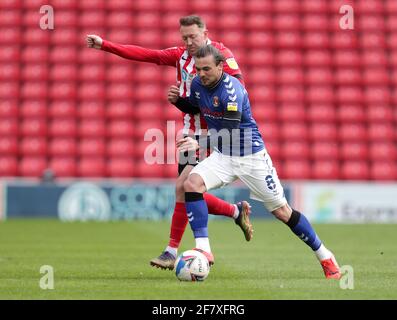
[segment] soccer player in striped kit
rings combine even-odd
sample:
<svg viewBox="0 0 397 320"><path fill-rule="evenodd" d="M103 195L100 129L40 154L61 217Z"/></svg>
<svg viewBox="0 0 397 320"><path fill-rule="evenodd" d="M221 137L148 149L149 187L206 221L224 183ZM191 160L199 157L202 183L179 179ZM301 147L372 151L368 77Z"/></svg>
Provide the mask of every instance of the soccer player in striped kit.
<svg viewBox="0 0 397 320"><path fill-rule="evenodd" d="M196 74L194 56L197 50L204 45L211 44L218 49L226 58L224 66L224 71L238 79L243 83L241 72L233 56L232 52L221 43L211 41L208 37L208 32L205 24L199 16L188 16L180 18L180 31L185 47L174 47L162 50L149 49L134 45L121 45L102 39L96 35L87 35L87 47L104 50L130 60L154 63L160 65L173 66L177 68L177 80L179 84L178 92L181 97L189 97L191 83ZM176 185L176 202L171 224L170 237L168 245L161 255L151 260L149 264L164 269L173 269L177 255L177 251L188 222L185 204L185 197L184 182L193 168L197 163L195 155L193 161L177 165L179 175ZM247 241L251 240L253 229L249 220L250 208L248 202L242 201L236 204L231 204L205 192L204 197L210 213L234 218L236 223L242 230ZM183 113L183 119L184 123L183 134L187 136L192 133L196 136L200 136L202 130L206 130L207 125L204 119L198 114Z"/></svg>

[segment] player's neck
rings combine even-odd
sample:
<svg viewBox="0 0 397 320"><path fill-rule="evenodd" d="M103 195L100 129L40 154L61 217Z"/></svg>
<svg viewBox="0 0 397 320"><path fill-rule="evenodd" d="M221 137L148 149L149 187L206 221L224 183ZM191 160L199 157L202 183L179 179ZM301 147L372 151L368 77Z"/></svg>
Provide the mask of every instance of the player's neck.
<svg viewBox="0 0 397 320"><path fill-rule="evenodd" d="M222 80L224 76L224 72L223 71L219 79L215 82L207 87L207 88L211 90L217 87Z"/></svg>

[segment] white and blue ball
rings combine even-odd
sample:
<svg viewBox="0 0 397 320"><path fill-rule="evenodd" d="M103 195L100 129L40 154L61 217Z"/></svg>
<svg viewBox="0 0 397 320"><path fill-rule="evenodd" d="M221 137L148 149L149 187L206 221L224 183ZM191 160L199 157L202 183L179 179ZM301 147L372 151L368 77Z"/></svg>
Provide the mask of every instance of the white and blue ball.
<svg viewBox="0 0 397 320"><path fill-rule="evenodd" d="M204 281L207 277L209 273L210 269L208 260L205 255L195 250L188 250L179 255L175 264L175 269L177 278L182 281Z"/></svg>

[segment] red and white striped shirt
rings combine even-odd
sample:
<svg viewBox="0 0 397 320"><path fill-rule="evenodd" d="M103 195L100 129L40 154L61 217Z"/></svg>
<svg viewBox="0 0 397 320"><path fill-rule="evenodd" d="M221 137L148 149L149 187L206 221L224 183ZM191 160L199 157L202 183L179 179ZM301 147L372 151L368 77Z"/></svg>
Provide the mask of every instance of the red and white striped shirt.
<svg viewBox="0 0 397 320"><path fill-rule="evenodd" d="M190 89L191 83L196 74L194 58L190 55L185 47L175 47L159 50L149 49L133 45L122 45L103 40L102 50L113 53L122 57L136 61L155 63L161 65L173 66L177 68L177 81L180 82L180 96L185 97L190 96ZM233 56L232 52L221 43L215 42L208 40L207 44L211 44L219 50L225 58L224 71L233 76L242 75L239 67ZM187 114L183 113L184 126L183 131L184 134L193 133L200 136L201 130L207 128L204 118L198 115ZM239 81L244 82L240 76Z"/></svg>

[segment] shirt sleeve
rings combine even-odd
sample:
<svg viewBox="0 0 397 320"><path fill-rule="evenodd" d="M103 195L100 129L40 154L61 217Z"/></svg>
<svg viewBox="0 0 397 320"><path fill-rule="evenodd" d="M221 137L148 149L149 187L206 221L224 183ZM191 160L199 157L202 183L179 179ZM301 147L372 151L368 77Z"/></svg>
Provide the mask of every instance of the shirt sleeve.
<svg viewBox="0 0 397 320"><path fill-rule="evenodd" d="M108 52L118 55L124 58L136 61L154 63L160 65L166 65L175 67L178 60L178 47L169 48L162 50L157 50L145 48L139 46L133 45L125 45L114 43L103 39L103 41L101 49Z"/></svg>
<svg viewBox="0 0 397 320"><path fill-rule="evenodd" d="M222 121L222 128L233 129L239 128L241 120L244 100L244 93L241 86L233 85L233 80L227 76L225 80L225 90L223 94L224 108L224 115Z"/></svg>
<svg viewBox="0 0 397 320"><path fill-rule="evenodd" d="M228 48L225 48L222 52L222 53L225 58L224 67L224 71L229 74L235 77L244 85L245 85L243 78L242 73L237 62L232 53Z"/></svg>

